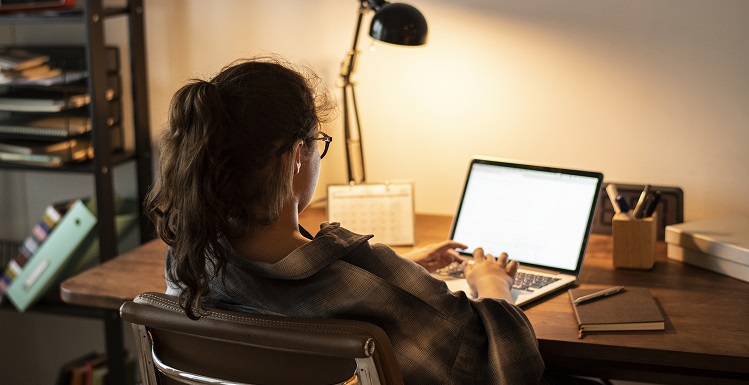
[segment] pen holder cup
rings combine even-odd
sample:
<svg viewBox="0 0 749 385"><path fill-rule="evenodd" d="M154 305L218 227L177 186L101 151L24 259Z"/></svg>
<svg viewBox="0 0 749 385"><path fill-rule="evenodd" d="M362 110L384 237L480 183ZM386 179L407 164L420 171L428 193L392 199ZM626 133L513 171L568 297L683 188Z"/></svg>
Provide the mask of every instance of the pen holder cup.
<svg viewBox="0 0 749 385"><path fill-rule="evenodd" d="M657 218L655 214L650 217L639 219L634 219L623 213L619 213L614 216L612 226L613 248L613 267L620 268L640 269L647 270L653 267L655 260L655 247L657 239Z"/></svg>

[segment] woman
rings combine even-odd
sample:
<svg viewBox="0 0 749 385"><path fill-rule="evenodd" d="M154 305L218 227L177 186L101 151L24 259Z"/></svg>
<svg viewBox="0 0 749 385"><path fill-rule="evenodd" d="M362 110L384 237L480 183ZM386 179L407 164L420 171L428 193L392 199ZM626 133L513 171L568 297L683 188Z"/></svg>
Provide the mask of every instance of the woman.
<svg viewBox="0 0 749 385"><path fill-rule="evenodd" d="M166 268L169 294L177 295L188 316L198 319L202 305L250 312L301 317L327 317L363 320L377 324L387 332L394 346L406 383L499 384L538 383L543 367L532 328L522 311L511 303L510 288L518 265L503 253L497 260L478 249L474 256L475 265L466 269L467 280L480 299L471 300L462 293L451 293L443 282L428 273L458 260L455 248L465 248L462 244L447 240L400 257L386 245L368 243L371 236L354 234L334 223L323 223L314 237L298 225L298 216L310 202L318 180L320 163L332 138L318 129L331 109L326 95L315 92L317 80L272 57L234 62L209 81L194 80L179 90L172 99L168 127L161 140L161 175L148 197L145 207L161 238L169 245Z"/></svg>

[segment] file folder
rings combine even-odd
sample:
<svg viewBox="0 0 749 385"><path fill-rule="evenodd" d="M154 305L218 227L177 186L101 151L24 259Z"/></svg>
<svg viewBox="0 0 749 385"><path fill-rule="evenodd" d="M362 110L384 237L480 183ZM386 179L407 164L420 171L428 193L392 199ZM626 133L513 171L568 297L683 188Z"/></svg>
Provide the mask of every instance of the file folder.
<svg viewBox="0 0 749 385"><path fill-rule="evenodd" d="M95 213L95 200L90 200L76 200L31 258L18 276L9 287L7 296L20 312L25 311L54 285L62 280L98 263L99 247L98 233L94 230L97 220ZM137 202L127 199L117 199L115 223L118 240L131 233L138 225Z"/></svg>
<svg viewBox="0 0 749 385"><path fill-rule="evenodd" d="M86 206L82 200L77 200L66 213L29 260L20 273L9 286L7 296L19 311L23 312L37 299L41 296L55 279L61 269L91 232L97 221L96 217Z"/></svg>

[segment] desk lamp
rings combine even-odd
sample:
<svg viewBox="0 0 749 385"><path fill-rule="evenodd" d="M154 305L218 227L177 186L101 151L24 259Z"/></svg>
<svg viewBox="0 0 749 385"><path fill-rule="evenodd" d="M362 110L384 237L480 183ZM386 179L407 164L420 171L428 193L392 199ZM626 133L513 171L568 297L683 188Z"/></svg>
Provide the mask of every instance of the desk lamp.
<svg viewBox="0 0 749 385"><path fill-rule="evenodd" d="M345 144L349 183L365 182L365 173L361 129L354 87L351 77L355 69L356 61L359 52L357 47L363 15L371 9L375 12L371 20L369 35L376 40L398 45L416 46L425 44L428 30L427 24L423 15L415 7L402 3L392 3L382 0L360 0L360 5L354 35L352 48L347 53L341 67L341 86L343 94L343 109ZM351 113L352 109L355 129L351 125Z"/></svg>

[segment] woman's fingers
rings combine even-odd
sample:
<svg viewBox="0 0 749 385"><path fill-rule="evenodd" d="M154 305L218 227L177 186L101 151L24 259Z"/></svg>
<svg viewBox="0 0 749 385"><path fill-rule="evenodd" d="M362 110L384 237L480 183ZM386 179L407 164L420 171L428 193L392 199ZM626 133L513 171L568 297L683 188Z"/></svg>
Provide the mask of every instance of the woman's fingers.
<svg viewBox="0 0 749 385"><path fill-rule="evenodd" d="M519 263L517 261L513 260L514 261L510 261L507 265L506 270L508 274L514 278L516 274L519 267Z"/></svg>
<svg viewBox="0 0 749 385"><path fill-rule="evenodd" d="M494 261L502 268L513 278L516 274L519 266L518 262L514 260L510 261L507 253L503 251L495 261L494 257L490 254L485 254L483 248L475 248L473 255L474 259L474 263L478 264L482 263L486 261ZM467 269L468 271L472 270L472 266L468 266Z"/></svg>
<svg viewBox="0 0 749 385"><path fill-rule="evenodd" d="M475 263L482 263L485 259L487 257L485 257L483 248L479 247L474 250L473 255Z"/></svg>

